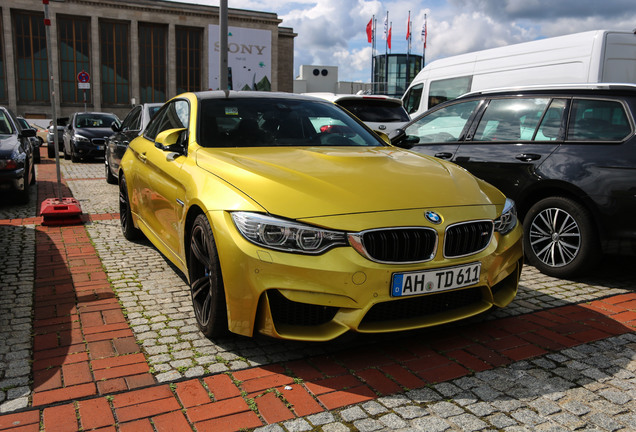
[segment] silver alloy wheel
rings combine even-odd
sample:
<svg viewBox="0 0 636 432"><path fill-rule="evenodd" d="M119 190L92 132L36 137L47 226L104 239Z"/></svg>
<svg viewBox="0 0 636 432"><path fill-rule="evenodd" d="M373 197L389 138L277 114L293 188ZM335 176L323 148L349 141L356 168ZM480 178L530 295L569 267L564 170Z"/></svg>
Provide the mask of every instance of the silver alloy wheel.
<svg viewBox="0 0 636 432"><path fill-rule="evenodd" d="M561 267L569 264L576 258L580 251L582 238L580 228L576 220L567 212L560 208L551 207L543 210L535 216L532 220L529 232L530 245L534 254L540 261L549 266L554 267Z"/></svg>

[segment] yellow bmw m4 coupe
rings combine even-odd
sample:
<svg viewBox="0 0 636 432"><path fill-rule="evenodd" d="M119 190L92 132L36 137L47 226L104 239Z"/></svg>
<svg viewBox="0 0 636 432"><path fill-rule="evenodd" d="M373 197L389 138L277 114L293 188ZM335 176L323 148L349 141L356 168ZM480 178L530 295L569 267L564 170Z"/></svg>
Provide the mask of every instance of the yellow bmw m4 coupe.
<svg viewBox="0 0 636 432"><path fill-rule="evenodd" d="M165 103L142 134L132 141L122 160L119 173L121 231L129 241L144 235L188 277L196 319L202 332L210 339L231 332L252 337L256 331L276 338L326 342L348 331L372 333L417 329L460 320L510 303L516 295L522 266L522 232L517 220L514 203L493 187L456 165L389 145L357 119L331 102L307 96L279 93L220 91L182 94Z"/></svg>

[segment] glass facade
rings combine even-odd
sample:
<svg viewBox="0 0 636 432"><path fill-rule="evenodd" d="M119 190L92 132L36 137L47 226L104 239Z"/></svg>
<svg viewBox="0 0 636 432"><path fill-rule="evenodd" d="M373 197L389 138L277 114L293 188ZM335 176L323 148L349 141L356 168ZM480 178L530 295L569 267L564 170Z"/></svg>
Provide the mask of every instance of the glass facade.
<svg viewBox="0 0 636 432"><path fill-rule="evenodd" d="M374 56L373 87L373 93L378 94L383 94L395 97L401 97L411 82L422 68L422 56L411 54L388 54Z"/></svg>
<svg viewBox="0 0 636 432"><path fill-rule="evenodd" d="M114 105L130 104L130 87L129 48L130 44L129 37L129 24L120 22L108 21L102 21L100 24L101 74L102 98L104 104Z"/></svg>
<svg viewBox="0 0 636 432"><path fill-rule="evenodd" d="M78 89L77 75L83 71L90 72L90 66L89 60L90 56L90 23L89 19L70 17L64 17L60 16L57 21L59 50L60 72L60 81L61 101L67 103L81 103L85 101L90 103L91 99L91 90Z"/></svg>
<svg viewBox="0 0 636 432"><path fill-rule="evenodd" d="M14 11L13 16L13 23L15 46L16 70L18 89L18 101L23 102L49 102L48 72L46 40L44 21L44 14L19 11Z"/></svg>
<svg viewBox="0 0 636 432"><path fill-rule="evenodd" d="M176 27L175 31L176 47L176 82L178 94L191 91L197 91L202 90L201 79L202 74L201 65L201 56L203 31L199 28L181 27Z"/></svg>
<svg viewBox="0 0 636 432"><path fill-rule="evenodd" d="M167 26L142 23L144 24L139 24L139 60L141 103L162 102L166 102L167 86Z"/></svg>

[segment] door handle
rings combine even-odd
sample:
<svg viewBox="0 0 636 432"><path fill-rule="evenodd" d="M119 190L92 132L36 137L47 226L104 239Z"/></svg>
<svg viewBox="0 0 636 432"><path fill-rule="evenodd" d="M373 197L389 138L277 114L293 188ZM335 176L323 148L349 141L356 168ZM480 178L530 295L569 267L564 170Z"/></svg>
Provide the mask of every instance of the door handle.
<svg viewBox="0 0 636 432"><path fill-rule="evenodd" d="M445 159L451 159L453 155L452 153L444 152L439 152L441 153L436 153L434 156L438 158Z"/></svg>
<svg viewBox="0 0 636 432"><path fill-rule="evenodd" d="M540 154L527 153L529 154L524 153L523 154L519 154L515 156L515 158L521 161L528 162L538 160L542 157L541 156Z"/></svg>
<svg viewBox="0 0 636 432"><path fill-rule="evenodd" d="M139 157L140 160L144 163L146 163L147 159L146 153L140 153L138 157Z"/></svg>

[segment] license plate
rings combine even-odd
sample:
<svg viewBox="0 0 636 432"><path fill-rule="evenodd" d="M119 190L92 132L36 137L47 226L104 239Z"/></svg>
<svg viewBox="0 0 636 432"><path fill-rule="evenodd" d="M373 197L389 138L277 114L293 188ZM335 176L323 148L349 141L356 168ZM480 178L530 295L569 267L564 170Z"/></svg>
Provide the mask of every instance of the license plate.
<svg viewBox="0 0 636 432"><path fill-rule="evenodd" d="M397 273L393 274L392 280L391 295L394 297L406 296L431 293L469 286L479 282L480 274L481 262L454 267L441 268L427 271Z"/></svg>
<svg viewBox="0 0 636 432"><path fill-rule="evenodd" d="M98 145L97 148L97 150L104 150L104 146L100 145Z"/></svg>

